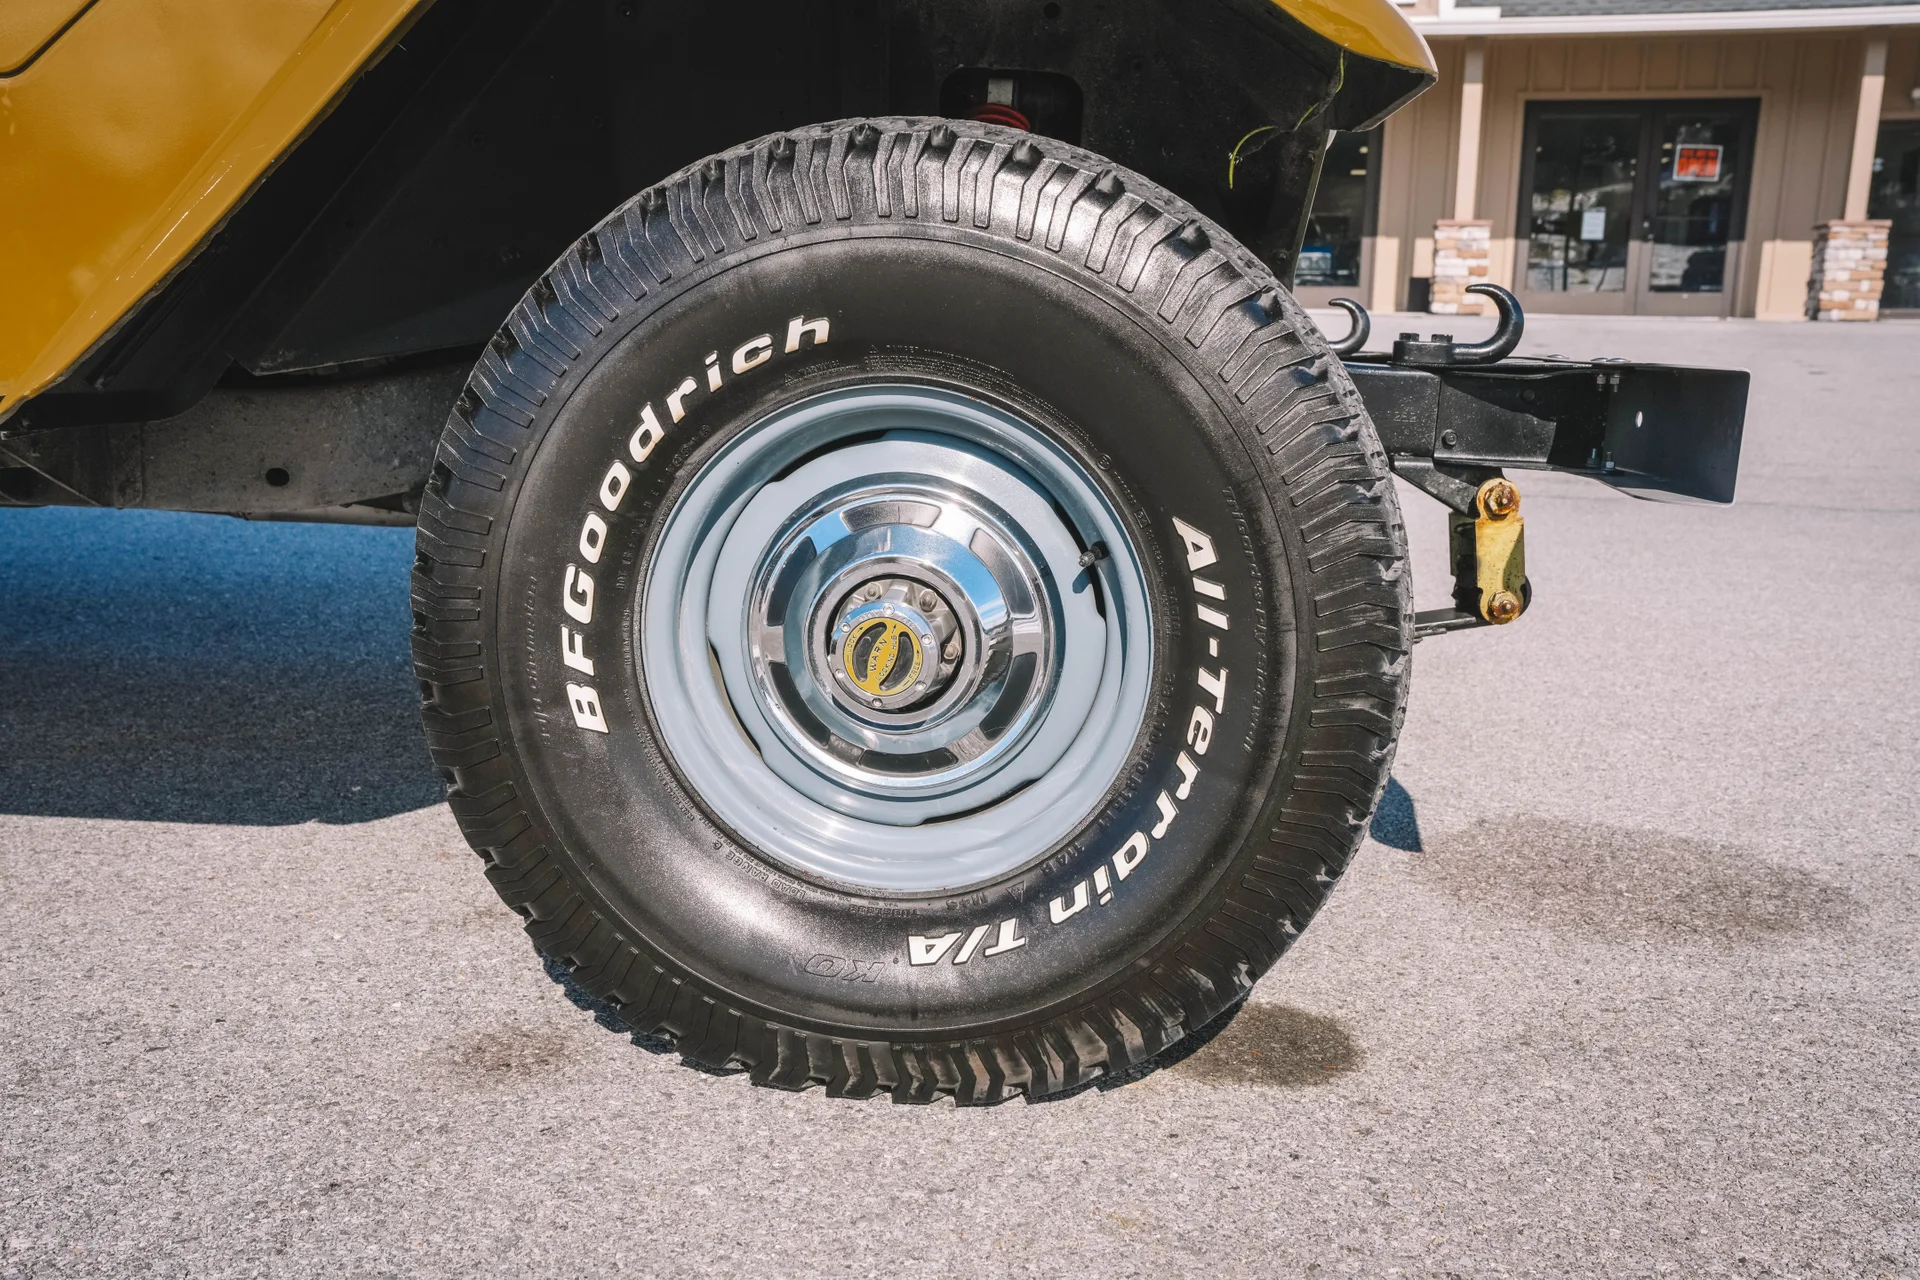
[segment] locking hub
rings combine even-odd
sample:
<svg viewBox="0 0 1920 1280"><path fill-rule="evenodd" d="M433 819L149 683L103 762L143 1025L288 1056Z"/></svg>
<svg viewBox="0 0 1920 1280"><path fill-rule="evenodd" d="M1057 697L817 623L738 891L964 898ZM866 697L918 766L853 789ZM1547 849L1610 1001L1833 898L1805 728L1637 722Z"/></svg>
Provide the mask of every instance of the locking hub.
<svg viewBox="0 0 1920 1280"><path fill-rule="evenodd" d="M841 604L828 637L829 651L822 665L833 675L835 697L869 711L905 711L937 697L951 682L965 647L954 608L933 587L911 578L890 578L872 581L855 590Z"/></svg>

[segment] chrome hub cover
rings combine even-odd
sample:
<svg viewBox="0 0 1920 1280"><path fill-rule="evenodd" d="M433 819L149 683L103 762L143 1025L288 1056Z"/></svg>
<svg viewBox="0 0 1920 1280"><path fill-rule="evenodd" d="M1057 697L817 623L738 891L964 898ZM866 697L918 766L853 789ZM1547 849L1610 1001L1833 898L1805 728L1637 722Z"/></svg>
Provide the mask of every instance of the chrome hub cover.
<svg viewBox="0 0 1920 1280"><path fill-rule="evenodd" d="M1013 475L945 442L904 436L872 446L855 446L799 469L794 481L829 485L818 504L794 514L745 575L753 585L747 632L754 696L787 747L827 778L877 797L931 796L988 772L1023 743L1038 710L1051 696L1065 614L1047 592L1043 553L990 498L1032 502ZM775 490L749 504L740 526L749 542L730 538L721 572L741 566L761 528L755 508L778 509L791 496ZM844 491L839 478L852 465L927 466L921 478L906 473ZM972 484L936 481L937 469L962 465ZM802 778L798 783L824 800L829 796Z"/></svg>

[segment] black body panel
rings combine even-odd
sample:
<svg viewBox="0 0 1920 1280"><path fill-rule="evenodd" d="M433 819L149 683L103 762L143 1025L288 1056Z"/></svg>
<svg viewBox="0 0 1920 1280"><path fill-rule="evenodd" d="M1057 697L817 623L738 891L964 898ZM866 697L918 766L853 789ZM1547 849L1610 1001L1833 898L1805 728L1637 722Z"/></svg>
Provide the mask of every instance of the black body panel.
<svg viewBox="0 0 1920 1280"><path fill-rule="evenodd" d="M971 113L992 77L1010 81L1035 124L1156 179L1223 224L1289 279L1329 127L1361 125L1426 87L1423 75L1346 56L1263 0L1139 0L1124 4L925 0L442 0L426 10L184 267L63 380L17 410L6 432L165 418L185 411L221 380L366 371L394 361L467 362L538 273L619 201L698 158L756 136L831 118L880 113ZM1227 156L1250 130L1265 130L1243 152L1229 187Z"/></svg>

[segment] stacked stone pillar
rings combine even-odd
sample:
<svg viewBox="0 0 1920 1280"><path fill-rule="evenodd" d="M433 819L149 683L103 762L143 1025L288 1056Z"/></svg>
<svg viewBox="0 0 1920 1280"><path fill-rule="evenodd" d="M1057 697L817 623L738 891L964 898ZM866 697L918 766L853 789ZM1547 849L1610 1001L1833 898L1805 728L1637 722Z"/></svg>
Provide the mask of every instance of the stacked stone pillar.
<svg viewBox="0 0 1920 1280"><path fill-rule="evenodd" d="M1476 219L1443 219L1436 222L1432 271L1430 311L1436 314L1481 314L1493 311L1491 303L1479 296L1465 293L1468 286L1489 281L1491 262L1491 221Z"/></svg>
<svg viewBox="0 0 1920 1280"><path fill-rule="evenodd" d="M1831 221L1817 225L1806 308L1807 319L1821 321L1873 321L1878 319L1887 264L1890 221L1873 219Z"/></svg>

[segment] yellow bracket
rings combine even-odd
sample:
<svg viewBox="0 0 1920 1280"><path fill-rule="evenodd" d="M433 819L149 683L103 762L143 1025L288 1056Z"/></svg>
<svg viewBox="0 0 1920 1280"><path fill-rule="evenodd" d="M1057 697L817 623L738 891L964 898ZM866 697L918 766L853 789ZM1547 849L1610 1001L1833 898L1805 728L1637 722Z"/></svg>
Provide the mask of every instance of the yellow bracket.
<svg viewBox="0 0 1920 1280"><path fill-rule="evenodd" d="M1526 608L1528 593L1524 548L1524 522L1519 513L1520 496L1516 487L1503 477L1486 480L1476 492L1474 517L1454 515L1449 522L1454 564L1459 567L1467 556L1472 556L1476 599L1455 601L1460 607L1474 610L1488 623L1505 624L1517 619ZM1464 575L1456 575L1456 582L1464 588Z"/></svg>

